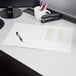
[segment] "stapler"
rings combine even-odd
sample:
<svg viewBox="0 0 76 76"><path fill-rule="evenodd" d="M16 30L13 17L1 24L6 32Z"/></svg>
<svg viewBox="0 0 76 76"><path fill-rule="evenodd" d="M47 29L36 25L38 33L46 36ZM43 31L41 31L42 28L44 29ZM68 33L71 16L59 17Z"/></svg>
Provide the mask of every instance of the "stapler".
<svg viewBox="0 0 76 76"><path fill-rule="evenodd" d="M55 21L61 19L61 14L57 13L52 13L54 14L47 14L43 16L42 15L41 23L47 23L45 22Z"/></svg>

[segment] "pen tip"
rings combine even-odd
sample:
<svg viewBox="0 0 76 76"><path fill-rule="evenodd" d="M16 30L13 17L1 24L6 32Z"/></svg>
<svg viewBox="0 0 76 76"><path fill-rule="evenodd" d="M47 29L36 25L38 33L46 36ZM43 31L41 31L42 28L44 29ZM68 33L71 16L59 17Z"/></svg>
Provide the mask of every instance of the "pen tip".
<svg viewBox="0 0 76 76"><path fill-rule="evenodd" d="M15 33L18 34L18 32Z"/></svg>

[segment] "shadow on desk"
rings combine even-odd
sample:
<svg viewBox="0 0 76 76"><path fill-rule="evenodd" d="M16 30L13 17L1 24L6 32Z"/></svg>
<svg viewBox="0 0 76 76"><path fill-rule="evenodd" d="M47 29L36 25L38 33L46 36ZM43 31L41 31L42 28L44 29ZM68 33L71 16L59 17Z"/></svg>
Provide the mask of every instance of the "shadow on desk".
<svg viewBox="0 0 76 76"><path fill-rule="evenodd" d="M3 76L43 76L41 75L35 71L25 65L14 59L8 55L4 53L1 51L0 52L0 75Z"/></svg>

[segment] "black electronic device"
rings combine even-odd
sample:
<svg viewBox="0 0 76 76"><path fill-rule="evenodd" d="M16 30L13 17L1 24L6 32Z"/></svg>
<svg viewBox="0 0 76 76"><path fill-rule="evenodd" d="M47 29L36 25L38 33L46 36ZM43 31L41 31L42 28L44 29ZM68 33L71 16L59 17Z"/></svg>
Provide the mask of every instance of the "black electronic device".
<svg viewBox="0 0 76 76"><path fill-rule="evenodd" d="M74 23L76 23L76 0L44 0L48 5L48 8L57 12L61 13L62 14L62 18L66 20L70 21ZM42 1L43 1L43 0L42 0Z"/></svg>
<svg viewBox="0 0 76 76"><path fill-rule="evenodd" d="M19 17L22 13L23 12L19 9L17 8L28 7L34 7L38 5L40 5L40 1L38 0L0 0L0 8L6 8L0 12L0 16L4 18L14 18Z"/></svg>
<svg viewBox="0 0 76 76"><path fill-rule="evenodd" d="M4 22L1 18L0 20L0 29L2 29L4 25Z"/></svg>
<svg viewBox="0 0 76 76"><path fill-rule="evenodd" d="M1 50L0 51L0 76L43 76L41 74L32 69L26 65L23 64L17 60L13 58L7 54L5 53Z"/></svg>

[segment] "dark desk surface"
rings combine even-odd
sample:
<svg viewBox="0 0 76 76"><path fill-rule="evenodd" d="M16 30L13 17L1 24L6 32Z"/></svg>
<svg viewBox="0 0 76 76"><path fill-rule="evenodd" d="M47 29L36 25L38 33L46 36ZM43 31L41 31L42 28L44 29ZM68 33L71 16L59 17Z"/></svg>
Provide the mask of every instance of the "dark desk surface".
<svg viewBox="0 0 76 76"><path fill-rule="evenodd" d="M16 60L10 56L0 51L0 75L3 76L43 76L41 75L30 68Z"/></svg>

